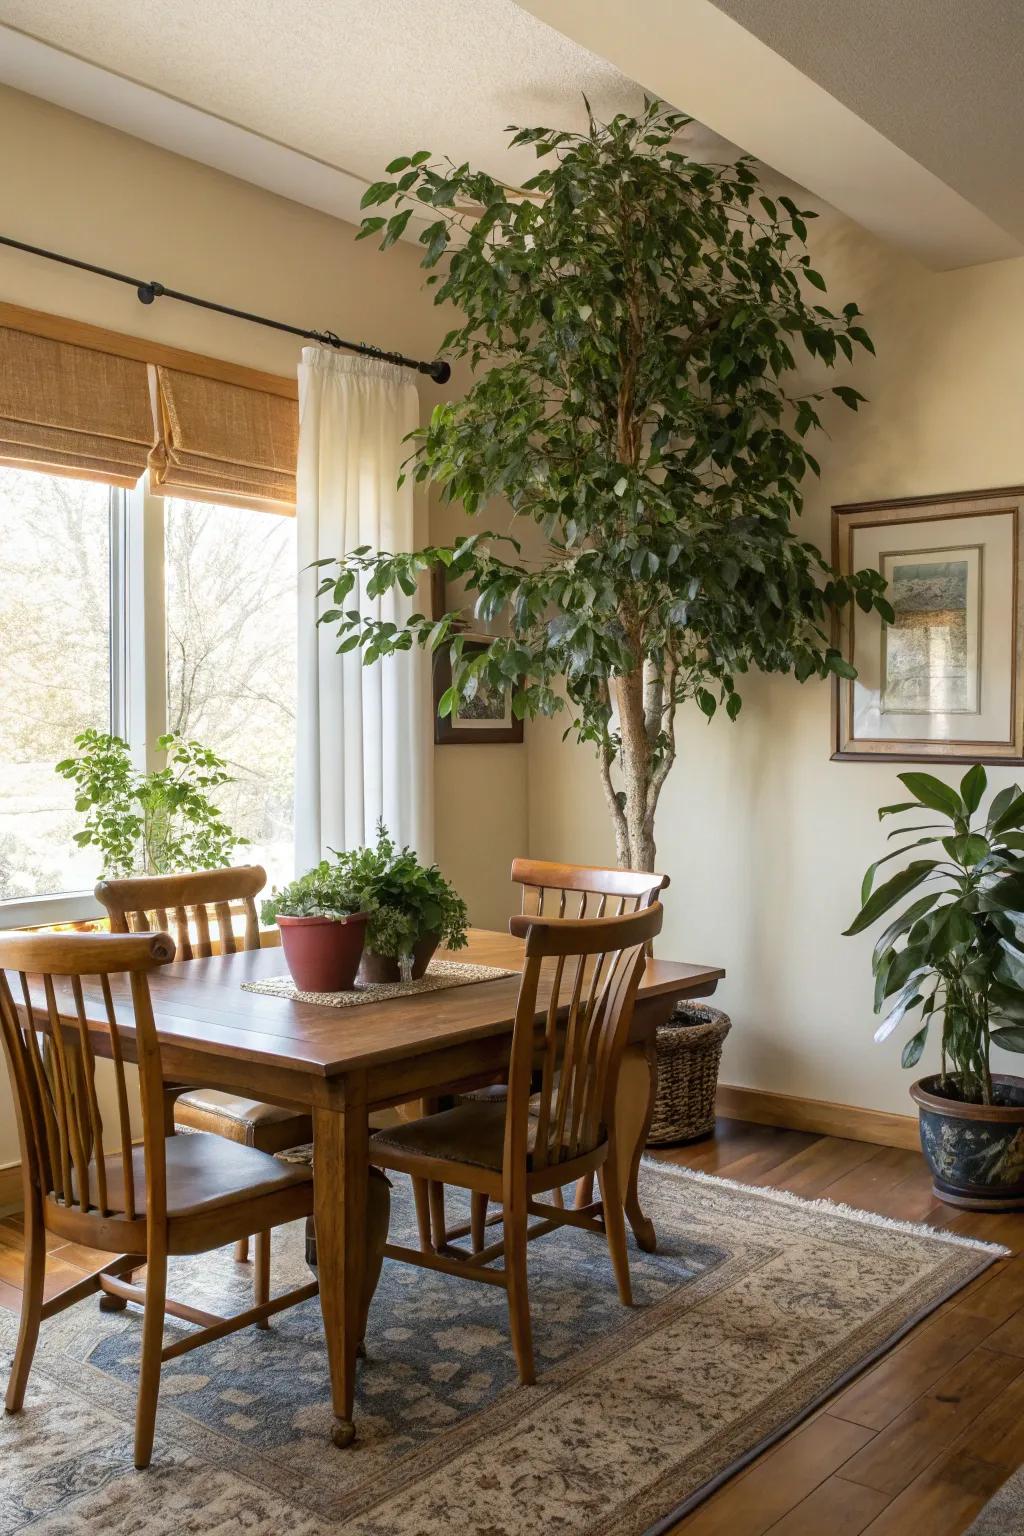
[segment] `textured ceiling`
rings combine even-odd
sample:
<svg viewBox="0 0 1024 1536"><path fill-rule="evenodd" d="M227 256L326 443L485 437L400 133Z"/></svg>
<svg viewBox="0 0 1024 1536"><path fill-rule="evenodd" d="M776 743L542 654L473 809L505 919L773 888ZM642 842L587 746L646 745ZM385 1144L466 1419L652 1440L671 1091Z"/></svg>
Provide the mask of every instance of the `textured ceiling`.
<svg viewBox="0 0 1024 1536"><path fill-rule="evenodd" d="M1009 231L1024 236L1024 0L831 0L712 0L716 7L747 29Z"/></svg>
<svg viewBox="0 0 1024 1536"><path fill-rule="evenodd" d="M584 92L602 117L639 106L642 92L615 68L506 0L300 0L118 0L0 0L0 21L122 75L366 179L374 179L393 155L423 147L466 159L511 181L525 178L537 165L530 150L507 154L504 128L511 123L577 128L585 125Z"/></svg>

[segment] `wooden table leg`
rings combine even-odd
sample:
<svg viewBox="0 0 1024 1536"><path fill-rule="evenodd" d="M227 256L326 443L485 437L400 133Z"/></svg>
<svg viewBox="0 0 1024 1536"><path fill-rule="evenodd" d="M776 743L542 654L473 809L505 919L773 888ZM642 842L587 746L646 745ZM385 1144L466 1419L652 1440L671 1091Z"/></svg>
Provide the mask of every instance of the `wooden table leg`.
<svg viewBox="0 0 1024 1536"><path fill-rule="evenodd" d="M321 1304L330 1372L334 1421L332 1439L339 1448L352 1444L356 1435L353 1413L357 1353L361 1332L364 1279L368 1170L368 1118L365 1095L350 1076L346 1082L346 1102L343 1109L313 1108L315 1217Z"/></svg>
<svg viewBox="0 0 1024 1536"><path fill-rule="evenodd" d="M619 1167L619 1184L623 1194L624 1209L639 1247L645 1252L655 1252L657 1239L653 1223L641 1210L638 1191L638 1177L641 1159L652 1119L657 1081L657 1061L654 1033L646 1041L627 1044L622 1061L616 1100L616 1143Z"/></svg>

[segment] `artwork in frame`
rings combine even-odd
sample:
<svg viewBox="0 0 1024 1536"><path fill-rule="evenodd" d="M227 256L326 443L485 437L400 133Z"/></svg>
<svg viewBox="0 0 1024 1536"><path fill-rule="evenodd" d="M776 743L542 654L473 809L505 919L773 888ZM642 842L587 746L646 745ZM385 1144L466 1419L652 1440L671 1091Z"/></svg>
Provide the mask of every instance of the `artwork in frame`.
<svg viewBox="0 0 1024 1536"><path fill-rule="evenodd" d="M523 721L512 714L510 689L495 690L480 684L473 699L462 701L447 718L438 714L439 702L451 683L451 663L447 648L443 647L433 660L434 737L436 744L477 744L521 743L523 739ZM447 611L446 585L444 567L435 567L432 572L431 589L431 610L435 622ZM482 634L475 638L461 620L452 627L463 636L465 656L484 650L492 637Z"/></svg>
<svg viewBox="0 0 1024 1536"><path fill-rule="evenodd" d="M474 744L519 743L523 742L523 721L513 715L511 707L511 688L493 689L482 683L478 685L475 695L458 703L448 717L438 715L438 704L451 683L451 663L446 647L434 657L433 682L435 744ZM467 658L486 649L491 637L463 634L464 654Z"/></svg>
<svg viewBox="0 0 1024 1536"><path fill-rule="evenodd" d="M884 574L895 619L890 624L851 605L839 622L836 639L843 655L857 670L856 679L837 679L834 688L834 759L886 759L902 761L1024 762L1024 692L1020 685L1023 629L1022 614L1020 527L1024 488L1012 488L833 507L833 560L841 575L870 566Z"/></svg>

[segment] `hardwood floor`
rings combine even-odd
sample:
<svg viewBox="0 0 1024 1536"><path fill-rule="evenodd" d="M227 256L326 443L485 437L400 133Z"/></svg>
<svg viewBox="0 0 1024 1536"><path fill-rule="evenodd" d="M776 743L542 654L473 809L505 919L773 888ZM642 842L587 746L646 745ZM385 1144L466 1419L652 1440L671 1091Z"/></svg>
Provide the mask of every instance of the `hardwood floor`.
<svg viewBox="0 0 1024 1536"><path fill-rule="evenodd" d="M663 1155L666 1159L747 1183L792 1190L808 1198L825 1197L901 1219L920 1221L1007 1245L1013 1256L997 1264L913 1330L902 1343L674 1528L673 1536L902 1536L924 1530L931 1536L961 1536L984 1503L1024 1460L1024 1213L985 1215L957 1211L935 1200L923 1162L918 1153L723 1119L713 1140ZM100 1256L72 1244L53 1243L48 1252L48 1292L53 1295L99 1267ZM0 1305L17 1311L20 1295L21 1224L16 1217L0 1222Z"/></svg>

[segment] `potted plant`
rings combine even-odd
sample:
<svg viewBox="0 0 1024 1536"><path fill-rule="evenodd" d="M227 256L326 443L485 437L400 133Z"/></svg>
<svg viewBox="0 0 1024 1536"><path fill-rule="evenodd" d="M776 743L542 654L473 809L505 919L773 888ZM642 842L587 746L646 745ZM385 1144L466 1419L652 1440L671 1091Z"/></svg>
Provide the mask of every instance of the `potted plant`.
<svg viewBox="0 0 1024 1536"><path fill-rule="evenodd" d="M79 847L96 846L101 857L103 877L163 874L228 866L234 849L249 842L233 832L209 797L216 788L234 782L224 761L211 749L171 732L156 739L156 746L166 757L165 767L145 774L133 766L129 745L119 737L90 729L73 738L78 753L56 764L55 772L76 784L75 810L86 815L83 827L73 837Z"/></svg>
<svg viewBox="0 0 1024 1536"><path fill-rule="evenodd" d="M457 313L442 348L476 372L462 398L438 404L416 439L408 472L474 517L492 502L510 503L518 525L497 534L478 528L448 546L399 552L356 547L323 575L321 623L337 629L340 651L360 648L368 664L417 644L451 654L452 683L438 703L442 717L479 690L511 691L516 718L568 710L568 731L595 753L621 867L654 871L657 802L677 756L676 713L689 700L709 719L720 706L735 720L747 671L790 672L800 681L853 671L828 638L833 612L853 600L892 619L878 570L841 577L795 524L806 474L819 472L806 436L818 426L823 391L792 388L799 353L826 369L873 348L855 302L829 308L805 241L812 212L762 191L749 156L725 165L689 157L683 133L690 119L648 100L642 112L571 134L534 126L514 133L513 146L532 145L542 165L518 192L487 173L422 150L397 157L366 191L361 235L391 247L414 220L436 302ZM502 630L484 646L467 643L460 609L397 624L361 599L397 588L411 597L423 572L443 567L463 587L479 621ZM841 380L826 397L856 411L864 396Z"/></svg>
<svg viewBox="0 0 1024 1536"><path fill-rule="evenodd" d="M281 890L276 890L261 904L261 919L265 924L278 923L285 960L299 991L330 992L349 990L354 984L363 950L369 914L361 908L360 898L339 861L323 861Z"/></svg>
<svg viewBox="0 0 1024 1536"><path fill-rule="evenodd" d="M988 783L984 768L977 764L964 775L958 791L925 772L899 774L912 799L880 808L879 818L913 812L916 824L889 834L893 838L924 834L886 854L867 870L861 893L861 910L847 934L865 931L912 892L918 893L888 925L874 947L875 1011L885 1015L874 1036L883 1042L912 1014L919 1027L903 1047L902 1064L909 1069L920 1061L931 1025L941 1028L941 1068L912 1085L911 1093L919 1107L922 1145L939 1197L955 1205L988 1210L1024 1207L1024 1079L991 1071L991 1045L1024 1052L1024 793L1014 784L994 795L986 816L978 812ZM873 880L880 865L918 847L939 844L942 857L917 857L876 889Z"/></svg>
<svg viewBox="0 0 1024 1536"><path fill-rule="evenodd" d="M372 983L417 979L424 974L435 951L442 943L449 951L466 946L467 907L436 865L425 866L410 847L397 848L382 819L378 824L376 844L336 856L337 867L369 915L366 944L358 976L361 982Z"/></svg>

